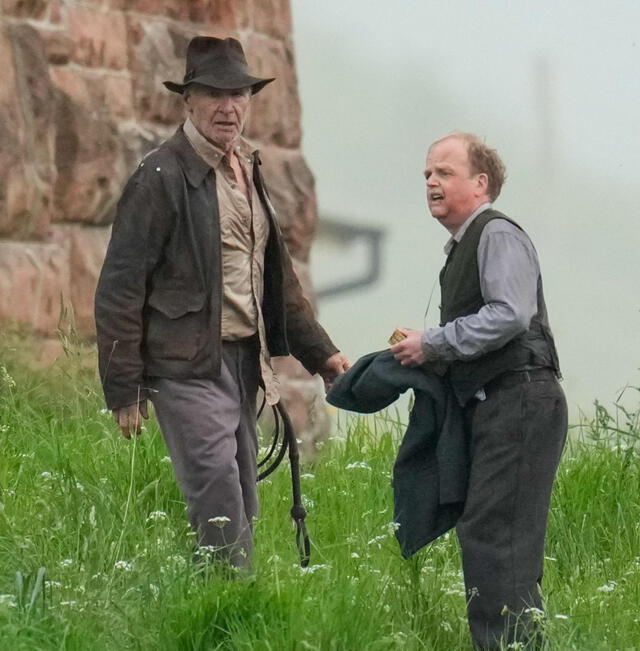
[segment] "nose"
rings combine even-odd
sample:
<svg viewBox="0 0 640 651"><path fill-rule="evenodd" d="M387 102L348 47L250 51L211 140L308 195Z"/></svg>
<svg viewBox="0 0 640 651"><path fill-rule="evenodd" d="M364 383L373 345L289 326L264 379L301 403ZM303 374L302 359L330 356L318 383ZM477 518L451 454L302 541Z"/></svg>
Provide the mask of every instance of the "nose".
<svg viewBox="0 0 640 651"><path fill-rule="evenodd" d="M227 113L232 111L234 103L234 98L230 95L225 95L220 98L219 109L220 110Z"/></svg>
<svg viewBox="0 0 640 651"><path fill-rule="evenodd" d="M438 185L438 182L435 176L435 175L432 174L426 179L427 187L434 187Z"/></svg>

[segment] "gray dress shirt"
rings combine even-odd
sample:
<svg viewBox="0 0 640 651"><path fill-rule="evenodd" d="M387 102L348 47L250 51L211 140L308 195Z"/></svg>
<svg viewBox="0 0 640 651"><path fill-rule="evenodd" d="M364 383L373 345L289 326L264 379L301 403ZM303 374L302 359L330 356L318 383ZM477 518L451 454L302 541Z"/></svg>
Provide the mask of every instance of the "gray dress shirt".
<svg viewBox="0 0 640 651"><path fill-rule="evenodd" d="M479 241L477 255L482 296L486 304L477 313L458 318L442 326L426 330L422 336L422 343L428 359L441 361L470 360L497 349L528 329L532 318L537 312L537 289L540 270L536 251L529 237L521 230L506 220L494 219L485 226ZM454 241L459 242L473 220L481 213L492 206L486 203L476 209L447 243L444 253L449 254Z"/></svg>

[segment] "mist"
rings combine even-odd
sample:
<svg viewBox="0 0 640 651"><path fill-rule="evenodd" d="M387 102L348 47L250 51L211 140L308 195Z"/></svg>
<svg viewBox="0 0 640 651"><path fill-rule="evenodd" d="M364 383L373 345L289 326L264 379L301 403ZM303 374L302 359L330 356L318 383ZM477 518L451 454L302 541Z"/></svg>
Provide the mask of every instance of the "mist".
<svg viewBox="0 0 640 651"><path fill-rule="evenodd" d="M397 325L419 328L437 325L439 296L437 285L426 318L425 310L444 259L443 248L449 234L431 218L426 208L423 173L425 152L431 142L454 129L475 132L500 153L508 169L507 182L494 206L523 225L538 249L551 324L559 351L566 391L574 423L581 411L590 413L595 398L607 405L628 385L640 385L639 204L640 135L636 124L640 99L639 46L640 5L634 2L509 2L505 0L382 3L359 0L342 3L331 0L323 3L293 2L295 52L303 112L303 150L316 178L320 214L352 223L376 226L385 230L381 280L353 293L323 299L319 304L320 320L351 359L386 346L387 337ZM319 241L313 250L312 271L315 283L325 284L357 263L358 257Z"/></svg>

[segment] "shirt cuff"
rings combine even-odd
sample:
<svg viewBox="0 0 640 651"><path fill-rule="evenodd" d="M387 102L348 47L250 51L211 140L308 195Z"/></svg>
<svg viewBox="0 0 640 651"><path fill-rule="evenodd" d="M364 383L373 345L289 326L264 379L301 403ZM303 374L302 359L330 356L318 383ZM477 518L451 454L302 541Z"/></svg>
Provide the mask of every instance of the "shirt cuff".
<svg viewBox="0 0 640 651"><path fill-rule="evenodd" d="M452 361L457 358L452 353L451 347L448 343L445 336L443 327L438 327L424 331L421 338L421 345L427 361Z"/></svg>

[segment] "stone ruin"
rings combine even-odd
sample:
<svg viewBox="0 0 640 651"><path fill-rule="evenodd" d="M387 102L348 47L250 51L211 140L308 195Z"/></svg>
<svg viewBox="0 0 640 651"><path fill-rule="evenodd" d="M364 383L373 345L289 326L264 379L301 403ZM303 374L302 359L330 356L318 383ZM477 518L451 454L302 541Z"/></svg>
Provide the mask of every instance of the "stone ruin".
<svg viewBox="0 0 640 651"><path fill-rule="evenodd" d="M59 348L55 337L62 307L71 310L78 333L89 341L94 335L93 296L121 188L143 155L172 133L183 118L182 98L164 88L161 81L183 79L186 45L194 35L233 36L243 41L250 67L258 75L278 78L255 97L245 134L261 147L264 173L301 281L310 296L308 258L317 218L313 178L301 153L300 109L291 33L292 25L289 0L0 0L0 66L5 72L0 91L0 323L20 323L44 342L40 353L51 358ZM316 380L311 380L294 359L277 360L285 399L293 419L308 446L326 429L326 416Z"/></svg>

